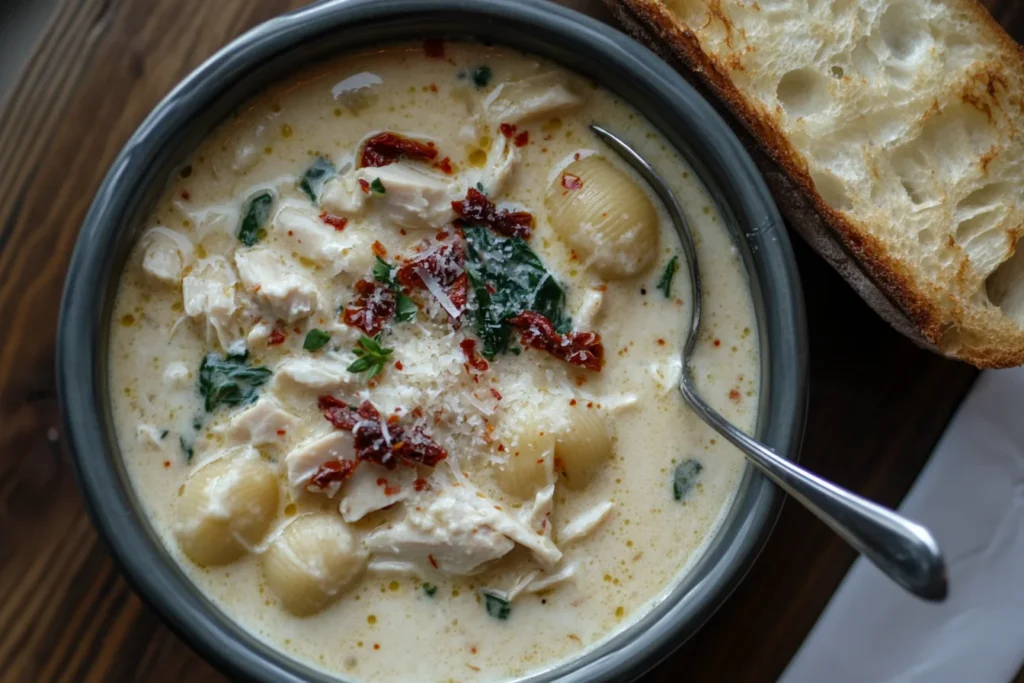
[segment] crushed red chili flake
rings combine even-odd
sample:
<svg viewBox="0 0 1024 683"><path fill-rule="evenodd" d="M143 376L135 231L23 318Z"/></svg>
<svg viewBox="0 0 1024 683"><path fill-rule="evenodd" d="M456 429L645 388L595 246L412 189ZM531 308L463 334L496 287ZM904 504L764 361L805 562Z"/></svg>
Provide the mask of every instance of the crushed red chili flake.
<svg viewBox="0 0 1024 683"><path fill-rule="evenodd" d="M569 403L570 403L570 406L574 406L577 405L577 400L575 399L571 399Z"/></svg>
<svg viewBox="0 0 1024 683"><path fill-rule="evenodd" d="M740 392L735 388L729 391L729 398L734 401L737 402L740 400L741 396Z"/></svg>
<svg viewBox="0 0 1024 683"><path fill-rule="evenodd" d="M577 161L579 160L581 155L579 154L581 153L577 152L574 155L574 160Z"/></svg>
<svg viewBox="0 0 1024 683"><path fill-rule="evenodd" d="M659 338L656 341L656 343L660 346L664 346L666 343L665 339Z"/></svg>
<svg viewBox="0 0 1024 683"><path fill-rule="evenodd" d="M516 130L516 126L514 124L506 123L501 123L499 126L499 130L503 136L507 138L511 138L514 134Z"/></svg>
<svg viewBox="0 0 1024 683"><path fill-rule="evenodd" d="M359 168L378 167L386 166L403 158L425 160L433 160L440 154L434 143L423 143L392 132L385 132L372 137L364 143L360 157Z"/></svg>
<svg viewBox="0 0 1024 683"><path fill-rule="evenodd" d="M377 486L385 487L388 483L386 478L380 477L375 482Z"/></svg>
<svg viewBox="0 0 1024 683"><path fill-rule="evenodd" d="M413 483L414 490L418 492L424 490L427 485L427 481L421 478L417 478Z"/></svg>
<svg viewBox="0 0 1024 683"><path fill-rule="evenodd" d="M168 469L171 467L171 463L168 459L163 462L163 466Z"/></svg>
<svg viewBox="0 0 1024 683"><path fill-rule="evenodd" d="M495 388L491 387L490 391L496 400L500 401L502 400L502 396L500 392Z"/></svg>
<svg viewBox="0 0 1024 683"><path fill-rule="evenodd" d="M454 167L449 157L445 157L440 161L432 165L443 173L447 175L452 175L454 171Z"/></svg>
<svg viewBox="0 0 1024 683"><path fill-rule="evenodd" d="M435 239L440 242L442 242L448 238L449 234L446 230L441 230L436 234Z"/></svg>
<svg viewBox="0 0 1024 683"><path fill-rule="evenodd" d="M543 350L571 364L594 371L599 372L603 362L604 351L600 335L593 332L571 332L560 334L556 332L551 321L541 314L530 311L526 311L511 319L507 321L522 330L522 343L526 346Z"/></svg>
<svg viewBox="0 0 1024 683"><path fill-rule="evenodd" d="M367 180L360 178L358 182L363 193L369 194L371 190L370 184Z"/></svg>
<svg viewBox="0 0 1024 683"><path fill-rule="evenodd" d="M434 83L429 83L428 88L431 92L436 93L438 92L438 86Z"/></svg>
<svg viewBox="0 0 1024 683"><path fill-rule="evenodd" d="M399 370L400 371L404 369L404 367L401 361L396 361L394 364L395 369Z"/></svg>
<svg viewBox="0 0 1024 683"><path fill-rule="evenodd" d="M411 413L414 418L423 418L424 413L421 407L418 406L413 409Z"/></svg>
<svg viewBox="0 0 1024 683"><path fill-rule="evenodd" d="M713 340L713 345L716 347L720 347L721 345L721 340L716 338L716 339Z"/></svg>
<svg viewBox="0 0 1024 683"><path fill-rule="evenodd" d="M357 460L333 460L322 463L308 483L323 490L328 488L333 482L343 482L351 476L359 464Z"/></svg>
<svg viewBox="0 0 1024 683"><path fill-rule="evenodd" d="M286 341L286 335L282 332L275 329L270 334L267 342L268 346L272 346L281 344Z"/></svg>
<svg viewBox="0 0 1024 683"><path fill-rule="evenodd" d="M425 55L429 58L441 59L445 57L444 41L440 39L428 39L424 41L424 49Z"/></svg>
<svg viewBox="0 0 1024 683"><path fill-rule="evenodd" d="M277 431L276 429L276 434L279 436L283 436L287 433L285 429L278 429Z"/></svg>
<svg viewBox="0 0 1024 683"><path fill-rule="evenodd" d="M387 496L392 496L396 495L401 492L401 487L396 487L386 486L383 493Z"/></svg>
<svg viewBox="0 0 1024 683"><path fill-rule="evenodd" d="M505 209L499 209L483 194L474 188L469 188L465 200L452 202L452 207L458 216L468 224L483 224L501 235L518 237L524 239L529 239L533 225L533 216L527 211L509 211Z"/></svg>
<svg viewBox="0 0 1024 683"><path fill-rule="evenodd" d="M374 241L371 246L371 251L376 255L383 258L387 256L388 252L386 248L382 243L378 241Z"/></svg>
<svg viewBox="0 0 1024 683"><path fill-rule="evenodd" d="M476 354L475 350L476 342L472 339L464 339L459 343L460 348L466 356L469 364L480 372L486 371L489 367L487 361Z"/></svg>
<svg viewBox="0 0 1024 683"><path fill-rule="evenodd" d="M325 211L321 213L319 217L321 221L335 228L335 230L340 231L344 230L348 222L347 218L342 217L331 214ZM289 235L291 235L292 231L289 231Z"/></svg>
<svg viewBox="0 0 1024 683"><path fill-rule="evenodd" d="M562 186L568 190L580 190L583 186L583 182L580 177L569 173L563 173L561 179Z"/></svg>
<svg viewBox="0 0 1024 683"><path fill-rule="evenodd" d="M514 145L517 147L523 147L529 143L529 131L523 131L515 136L514 141Z"/></svg>
<svg viewBox="0 0 1024 683"><path fill-rule="evenodd" d="M439 566L437 561L432 554L428 554L428 559L432 567L433 567L437 570Z"/></svg>
<svg viewBox="0 0 1024 683"><path fill-rule="evenodd" d="M190 191L186 189L182 189L180 193L181 198L187 201L191 199Z"/></svg>
<svg viewBox="0 0 1024 683"><path fill-rule="evenodd" d="M345 323L363 330L368 335L373 336L381 332L386 322L395 314L397 307L396 299L394 294L386 284L365 280L360 280L355 283L356 301L346 306L342 316Z"/></svg>

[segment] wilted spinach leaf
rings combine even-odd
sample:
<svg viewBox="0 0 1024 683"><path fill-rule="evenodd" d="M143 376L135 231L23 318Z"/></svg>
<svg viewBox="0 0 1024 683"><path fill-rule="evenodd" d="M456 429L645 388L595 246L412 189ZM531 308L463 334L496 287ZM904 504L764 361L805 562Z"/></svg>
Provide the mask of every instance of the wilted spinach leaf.
<svg viewBox="0 0 1024 683"><path fill-rule="evenodd" d="M484 598L486 611L488 615L499 620L507 620L511 613L511 606L509 601L489 591L480 591Z"/></svg>
<svg viewBox="0 0 1024 683"><path fill-rule="evenodd" d="M261 237L261 233L270 216L271 210L274 200L273 196L270 192L264 191L253 196L249 201L244 212L244 216L239 229L238 238L245 246L250 247L256 244Z"/></svg>
<svg viewBox="0 0 1024 683"><path fill-rule="evenodd" d="M313 203L317 203L319 198L320 193L324 185L328 180L336 175L336 170L334 166L330 161L323 157L317 157L304 173L300 184L300 188L310 199Z"/></svg>
<svg viewBox="0 0 1024 683"><path fill-rule="evenodd" d="M236 406L246 404L256 400L257 388L265 383L271 376L271 370L265 367L251 367L246 364L248 354L223 357L212 353L203 358L199 372L199 390L205 401L205 411L211 412L221 405Z"/></svg>
<svg viewBox="0 0 1024 683"><path fill-rule="evenodd" d="M679 464L675 469L673 476L673 496L676 501L684 500L695 486L697 478L703 467L699 461L691 458Z"/></svg>
<svg viewBox="0 0 1024 683"><path fill-rule="evenodd" d="M504 321L525 311L533 311L545 316L552 322L558 332L563 333L571 330L571 320L565 310L565 292L524 240L514 237L501 236L484 227L466 226L464 231L467 242L467 270L476 301L475 331L482 343L482 354L489 359L508 350L512 328Z"/></svg>

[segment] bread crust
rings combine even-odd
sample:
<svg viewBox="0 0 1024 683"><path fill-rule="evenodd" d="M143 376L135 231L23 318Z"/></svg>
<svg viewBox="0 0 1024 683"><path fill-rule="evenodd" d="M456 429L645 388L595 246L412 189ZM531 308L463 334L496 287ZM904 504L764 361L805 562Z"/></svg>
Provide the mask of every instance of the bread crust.
<svg viewBox="0 0 1024 683"><path fill-rule="evenodd" d="M878 313L916 342L944 354L984 368L1001 368L1024 364L1024 333L1018 325L996 311L968 310L949 293L937 288L919 286L901 261L890 254L881 241L825 202L814 186L806 161L793 147L772 113L746 97L733 82L725 65L702 49L699 38L658 0L604 0L612 12L634 36L665 57L667 52L686 68L689 81L697 80L705 94L709 91L727 111L729 122L748 146L754 145L780 172L772 178L771 165L759 164L786 219L838 270ZM976 0L959 0L976 21L984 25L1007 60L1000 69L986 71L991 88L992 79L1011 68L1024 74L1024 49L1012 40ZM721 22L728 23L719 0L707 0L707 11ZM854 260L856 264L844 263L843 253Z"/></svg>

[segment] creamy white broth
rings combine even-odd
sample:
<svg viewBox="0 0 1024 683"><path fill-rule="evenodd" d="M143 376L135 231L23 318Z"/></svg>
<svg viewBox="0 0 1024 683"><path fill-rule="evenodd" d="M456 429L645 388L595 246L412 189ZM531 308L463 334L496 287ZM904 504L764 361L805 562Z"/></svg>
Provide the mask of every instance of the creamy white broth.
<svg viewBox="0 0 1024 683"><path fill-rule="evenodd" d="M728 419L751 429L757 412L759 361L751 299L739 257L707 194L688 168L642 118L612 94L545 61L503 48L445 43L443 59L426 57L423 45L400 46L350 55L312 69L260 95L212 133L168 186L125 265L111 328L112 401L123 457L151 522L180 566L215 603L256 636L310 665L356 680L505 680L552 667L596 645L644 615L700 555L732 501L742 472L743 459L686 409L676 389L689 300L685 265L681 263L668 299L657 285L670 258L682 255L677 235L657 202L658 251L642 273L623 279L601 279L593 261L574 252L549 222L545 196L566 165L595 152L633 177L586 127L596 121L627 140L668 180L695 231L704 274L706 331L697 348L697 377L707 397ZM294 390L281 379L285 361L309 360L348 368L361 332L339 319L338 308L354 302L354 282L371 278L374 240L386 250L388 262L413 256L425 238L436 248L438 230L457 240L452 224L401 228L372 195L348 216L323 194L318 198L347 223L340 232L323 225L337 251L333 260L306 256L279 220L282 209L316 219L322 211L298 188L302 175L318 155L327 157L351 185L362 141L383 130L431 142L454 166L451 176L425 162L399 161L449 182L457 200L480 178L500 186L492 167L511 156L512 173L493 197L498 206L531 212L535 222L528 244L565 291L574 328L600 333L605 355L601 372L586 371L536 348L498 355L483 373L467 365L460 341L475 338L472 293L459 330L429 290L409 292L422 307L413 322L389 322L381 342L394 350L371 387L362 373L350 373L337 391ZM403 500L347 525L357 546L399 527L440 497L468 491L537 533L542 553L521 544L469 576L451 576L414 558L404 567L401 553L363 551L370 567L332 603L308 617L291 614L265 580L261 558L292 521L317 511L340 518L348 488L329 498L288 480L289 454L334 430L317 407L317 393L331 393L354 405L368 399L386 416L399 411L399 424L419 424L449 455L435 467L384 472ZM188 478L219 459L244 457L267 464L279 480L277 512L268 530L239 559L221 566L198 566L181 550L179 508ZM498 483L525 420L553 433L565 433L569 410L593 410L611 436L612 455L583 488L572 489L558 472L547 524L542 501L510 495ZM268 248L315 287L315 309L306 316L296 289L279 300L238 283L227 287L240 309L217 328L183 298L182 278L205 272L216 261L230 279L238 279L235 255ZM518 123L514 135L529 134L525 145L507 144L493 119L495 88L547 73L583 103ZM197 386L203 357L247 347L247 365L271 371L254 404L206 409ZM275 199L256 246L244 247L237 236L249 198L268 189ZM289 420L265 433L237 428L244 411L275 402ZM673 472L690 458L702 466L692 490L680 502L674 499ZM608 507L609 512L580 539L560 543L568 524L579 528ZM507 619L488 611L485 590L510 599ZM311 329L324 330L331 338L319 351L302 349ZM552 581L570 572L570 578L532 593L528 580ZM324 190L347 200L340 179ZM282 344L267 344L271 329L285 336Z"/></svg>

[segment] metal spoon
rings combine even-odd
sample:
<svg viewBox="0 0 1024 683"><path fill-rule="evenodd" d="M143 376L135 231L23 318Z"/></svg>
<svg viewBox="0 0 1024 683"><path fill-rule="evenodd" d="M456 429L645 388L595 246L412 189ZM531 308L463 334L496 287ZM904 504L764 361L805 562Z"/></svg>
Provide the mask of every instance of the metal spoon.
<svg viewBox="0 0 1024 683"><path fill-rule="evenodd" d="M689 333L683 351L683 368L680 389L685 400L700 418L744 453L757 468L777 485L797 500L897 583L910 592L926 600L943 601L947 595L947 580L944 560L935 539L927 529L885 508L816 476L777 454L730 423L700 397L694 382L690 364L699 333L701 313L701 278L692 234L676 199L660 177L634 150L613 134L593 124L591 129L637 171L650 185L664 204L680 236L689 271L692 302Z"/></svg>

